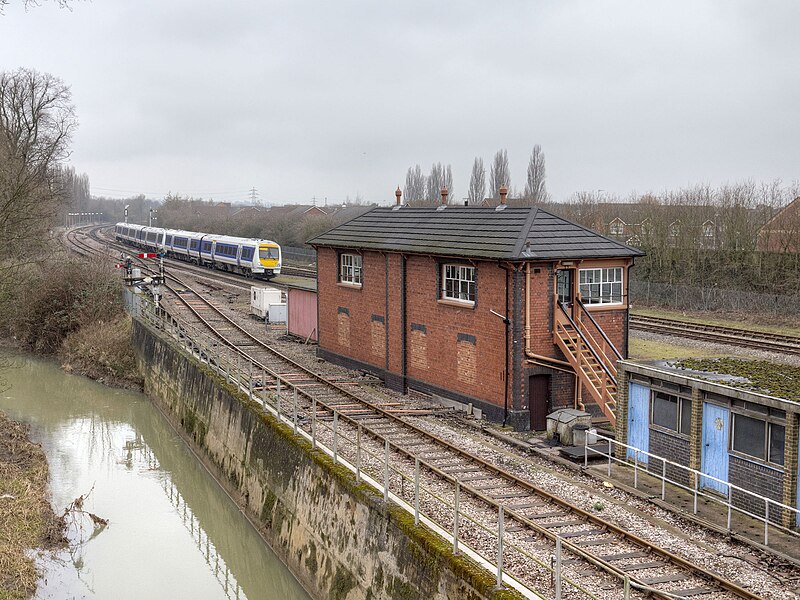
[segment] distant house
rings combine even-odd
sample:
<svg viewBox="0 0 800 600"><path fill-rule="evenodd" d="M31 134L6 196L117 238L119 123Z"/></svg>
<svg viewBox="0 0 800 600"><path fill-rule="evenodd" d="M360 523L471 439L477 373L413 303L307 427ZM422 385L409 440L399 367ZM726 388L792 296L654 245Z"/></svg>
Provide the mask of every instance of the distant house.
<svg viewBox="0 0 800 600"><path fill-rule="evenodd" d="M773 217L759 230L758 239L758 249L764 251L787 253L800 253L800 197L797 197Z"/></svg>
<svg viewBox="0 0 800 600"><path fill-rule="evenodd" d="M506 206L504 196L497 207L450 206L374 208L308 241L317 250L318 272L319 356L336 363L377 373L389 386L402 391L415 390L481 409L486 417L524 429L543 429L547 413L557 407L586 407L614 422L615 360L628 354L628 273L634 259L644 253L539 208Z"/></svg>

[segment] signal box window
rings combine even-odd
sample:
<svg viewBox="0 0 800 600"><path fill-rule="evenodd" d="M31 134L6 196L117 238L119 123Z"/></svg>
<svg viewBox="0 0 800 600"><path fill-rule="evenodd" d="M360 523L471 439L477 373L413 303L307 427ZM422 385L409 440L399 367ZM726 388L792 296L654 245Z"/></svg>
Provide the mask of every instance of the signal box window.
<svg viewBox="0 0 800 600"><path fill-rule="evenodd" d="M476 287L475 268L471 266L458 265L454 264L444 264L442 274L442 299L455 300L474 304L476 297Z"/></svg>
<svg viewBox="0 0 800 600"><path fill-rule="evenodd" d="M616 304L622 302L623 269L619 267L612 268L581 269L579 287L582 300L584 304Z"/></svg>
<svg viewBox="0 0 800 600"><path fill-rule="evenodd" d="M340 283L362 286L362 256L355 254L343 254L340 255Z"/></svg>

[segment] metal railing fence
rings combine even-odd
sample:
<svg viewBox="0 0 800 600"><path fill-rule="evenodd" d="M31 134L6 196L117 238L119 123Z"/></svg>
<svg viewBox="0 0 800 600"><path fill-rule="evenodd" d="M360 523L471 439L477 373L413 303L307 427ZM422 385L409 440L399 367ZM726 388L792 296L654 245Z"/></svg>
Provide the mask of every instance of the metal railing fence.
<svg viewBox="0 0 800 600"><path fill-rule="evenodd" d="M293 383L240 351L155 307L143 297L137 296L132 313L146 324L167 334L199 362L206 365L291 429L294 434L310 442L312 449L322 451L338 464L353 472L358 483L366 483L383 496L384 501L393 502L413 516L416 525L424 524L452 545L454 554L462 553L495 574L498 587L511 586L528 598L541 598L537 588L559 600L566 594L571 598L606 599L607 591L594 592L577 580L585 566L570 560L579 557L620 582L626 600L630 599L632 590L648 591L652 589L632 581L628 573L601 562L570 540L553 533L519 512L477 491L467 483L430 465L338 411L325 405ZM508 516L531 529L507 531L504 524ZM427 485L421 475L422 468L435 473L443 482L433 480ZM479 508L488 506L496 517L489 521ZM305 415L301 414L300 398L308 403Z"/></svg>
<svg viewBox="0 0 800 600"><path fill-rule="evenodd" d="M770 519L770 509L784 510L794 514L794 523L797 519L800 510L726 481L717 478L676 462L594 432L591 436L587 436L584 448L584 468L588 467L589 454L598 455L607 458L607 476L612 477L612 462L633 470L634 489L638 489L640 470L661 481L661 499L666 501L667 485L672 485L693 495L693 514L698 515L698 499L703 498L722 505L727 512L727 531L732 532L732 514L735 512L763 522L764 527L763 538L765 546L769 546L769 531L773 528L791 536L800 538L800 533ZM759 515L734 504L733 491L743 494L764 506L764 516ZM692 485L688 486L667 476L667 466L686 474ZM704 490L703 480L714 481L728 491L723 495ZM639 463L645 463L639 457L655 460L661 462L661 473L655 472ZM596 445L601 446L606 443L606 452L589 446L589 438L594 436L601 443ZM626 459L622 459L615 456L617 449L624 449ZM633 452L633 461L628 461L629 451Z"/></svg>

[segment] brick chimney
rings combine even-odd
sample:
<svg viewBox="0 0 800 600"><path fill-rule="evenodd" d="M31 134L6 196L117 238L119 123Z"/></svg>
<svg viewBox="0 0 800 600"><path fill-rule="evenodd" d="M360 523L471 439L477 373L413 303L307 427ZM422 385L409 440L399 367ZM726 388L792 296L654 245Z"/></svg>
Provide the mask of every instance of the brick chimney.
<svg viewBox="0 0 800 600"><path fill-rule="evenodd" d="M395 192L396 200L396 205L400 207L401 203L402 192L399 186L398 186Z"/></svg>
<svg viewBox="0 0 800 600"><path fill-rule="evenodd" d="M508 189L505 185L501 185L500 190L499 188L500 200L500 204L502 205L506 205L507 203L507 199Z"/></svg>
<svg viewBox="0 0 800 600"><path fill-rule="evenodd" d="M448 190L446 186L445 186L441 188L441 204L445 206L448 202L448 194L449 194Z"/></svg>

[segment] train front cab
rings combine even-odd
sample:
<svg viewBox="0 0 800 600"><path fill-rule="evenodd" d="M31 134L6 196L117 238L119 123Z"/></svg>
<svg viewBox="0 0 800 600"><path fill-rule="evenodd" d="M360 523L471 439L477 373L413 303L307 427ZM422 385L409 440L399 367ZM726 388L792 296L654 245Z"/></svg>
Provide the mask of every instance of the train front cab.
<svg viewBox="0 0 800 600"><path fill-rule="evenodd" d="M281 250L278 244L271 242L259 243L259 262L264 268L264 277L269 278L280 274L281 268Z"/></svg>

